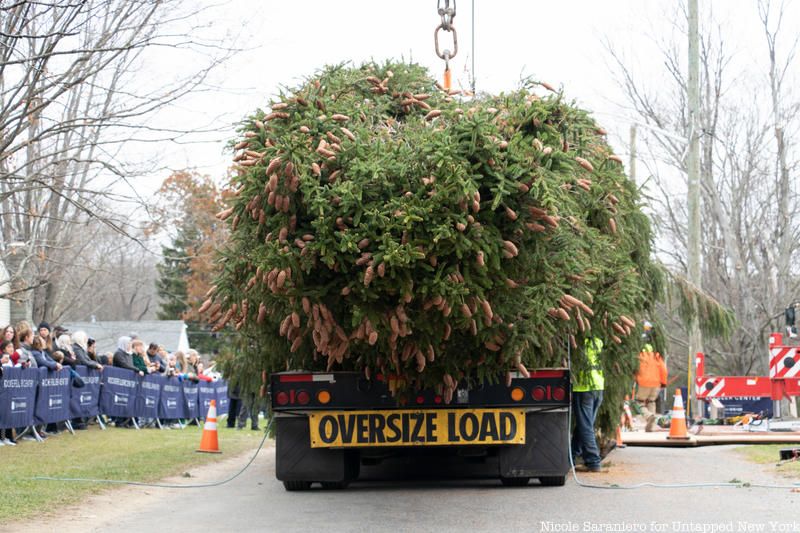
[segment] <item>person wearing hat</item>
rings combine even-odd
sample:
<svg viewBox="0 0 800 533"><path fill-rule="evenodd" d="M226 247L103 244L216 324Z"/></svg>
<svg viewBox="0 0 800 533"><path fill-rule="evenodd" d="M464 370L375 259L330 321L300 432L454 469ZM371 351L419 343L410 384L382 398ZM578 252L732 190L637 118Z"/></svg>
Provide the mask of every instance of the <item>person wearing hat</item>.
<svg viewBox="0 0 800 533"><path fill-rule="evenodd" d="M52 356L53 348L53 339L51 333L52 329L48 322L42 321L38 327L38 332L40 336L44 342L45 346L45 350L49 356Z"/></svg>
<svg viewBox="0 0 800 533"><path fill-rule="evenodd" d="M666 387L668 372L665 362L660 353L654 350L652 343L655 333L653 325L648 321L644 321L643 326L644 332L642 336L645 342L639 354L639 366L636 374L637 390L635 398L642 408L642 413L645 417L646 421L645 431L649 432L653 430L657 415L656 402L662 387Z"/></svg>

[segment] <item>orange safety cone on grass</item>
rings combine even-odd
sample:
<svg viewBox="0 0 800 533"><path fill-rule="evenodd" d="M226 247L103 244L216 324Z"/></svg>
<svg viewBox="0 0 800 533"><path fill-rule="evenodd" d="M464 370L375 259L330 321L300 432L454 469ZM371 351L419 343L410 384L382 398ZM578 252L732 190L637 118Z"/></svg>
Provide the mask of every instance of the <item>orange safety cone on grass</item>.
<svg viewBox="0 0 800 533"><path fill-rule="evenodd" d="M216 400L211 400L207 416L204 425L199 449L195 450L198 452L213 453L222 453L219 449L218 440L217 423L216 404Z"/></svg>
<svg viewBox="0 0 800 533"><path fill-rule="evenodd" d="M671 439L688 440L689 438L687 431L686 419L685 412L680 389L676 389L673 408L671 415L670 431L667 439Z"/></svg>

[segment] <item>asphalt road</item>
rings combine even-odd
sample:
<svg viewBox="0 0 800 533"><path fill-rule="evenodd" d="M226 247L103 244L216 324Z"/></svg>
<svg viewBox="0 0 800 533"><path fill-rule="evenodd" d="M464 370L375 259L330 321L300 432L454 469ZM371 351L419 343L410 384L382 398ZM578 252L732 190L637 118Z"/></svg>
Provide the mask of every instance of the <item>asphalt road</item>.
<svg viewBox="0 0 800 533"><path fill-rule="evenodd" d="M287 493L274 476L274 447L268 446L242 476L222 487L198 489L156 489L131 487L111 490L92 498L85 506L50 520L21 525L19 530L146 532L173 531L282 531L362 531L366 532L397 531L690 531L800 531L800 495L788 488L642 488L627 490L610 487L645 482L670 483L724 483L735 479L751 483L791 484L794 480L773 474L771 465L755 465L747 461L731 447L710 447L690 449L629 448L611 453L609 471L597 474L579 474L579 480L606 488L584 488L570 477L565 488L541 487L507 488L492 480L460 480L422 479L397 481L377 480L356 483L344 491L315 490ZM192 471L193 479L176 479L175 482L203 482L225 478L242 467L247 457L234 457L219 464Z"/></svg>

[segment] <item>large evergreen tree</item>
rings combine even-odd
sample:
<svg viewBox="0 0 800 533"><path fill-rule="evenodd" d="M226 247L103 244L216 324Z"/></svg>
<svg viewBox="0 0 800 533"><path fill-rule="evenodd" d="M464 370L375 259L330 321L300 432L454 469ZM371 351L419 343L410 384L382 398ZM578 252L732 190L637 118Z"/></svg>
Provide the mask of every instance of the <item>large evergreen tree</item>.
<svg viewBox="0 0 800 533"><path fill-rule="evenodd" d="M161 203L160 227L178 228L169 246L162 246L163 261L158 265L159 277L156 284L161 301L157 317L162 320L184 320L188 324L187 333L190 345L202 353L209 354L217 352L228 336L227 332L212 333L208 324L203 321L196 311L200 302L210 287L211 256L220 237L219 232L225 230L217 225L214 215L221 203L221 195L209 177L186 171L180 171L174 173L166 179L159 192Z"/></svg>
<svg viewBox="0 0 800 533"><path fill-rule="evenodd" d="M170 246L162 246L163 261L157 266L159 274L156 284L161 301L157 317L161 320L173 320L182 318L189 309L187 282L191 274L189 255L186 251L197 241L197 231L189 227L182 227Z"/></svg>

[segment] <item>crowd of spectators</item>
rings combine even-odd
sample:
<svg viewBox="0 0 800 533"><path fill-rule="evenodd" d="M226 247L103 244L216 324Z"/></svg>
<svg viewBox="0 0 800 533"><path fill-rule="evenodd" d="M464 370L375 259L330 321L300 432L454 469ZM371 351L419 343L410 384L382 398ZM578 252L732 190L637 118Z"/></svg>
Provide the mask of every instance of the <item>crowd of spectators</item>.
<svg viewBox="0 0 800 533"><path fill-rule="evenodd" d="M82 382L74 368L79 364L102 372L105 366L124 368L135 372L142 376L155 373L184 380L210 382L219 377L213 370L213 364L207 369L196 350L168 352L164 346L152 341L148 344L134 333L118 338L117 349L114 353L97 354L95 341L83 331L70 332L61 326L52 327L46 322L41 322L35 332L29 322L23 321L14 326L10 325L3 328L0 340L0 377L4 368L14 367L25 368L46 368L53 372L68 368L73 380L73 385L80 386ZM15 431L10 429L0 430L0 445L16 445ZM49 424L37 432L43 438L59 433L62 429L56 424ZM72 421L73 429L85 429L90 421L78 419ZM26 434L21 438L35 440L34 436ZM16 435L23 432L21 427Z"/></svg>

